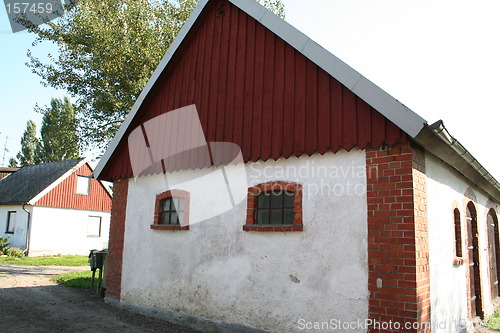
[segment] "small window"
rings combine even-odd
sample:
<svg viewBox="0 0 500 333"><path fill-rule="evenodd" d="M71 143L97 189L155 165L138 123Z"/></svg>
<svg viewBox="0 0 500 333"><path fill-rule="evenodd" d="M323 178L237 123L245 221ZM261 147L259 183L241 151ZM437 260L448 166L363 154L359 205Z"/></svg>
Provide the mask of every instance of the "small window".
<svg viewBox="0 0 500 333"><path fill-rule="evenodd" d="M7 223L6 232L4 233L13 234L15 230L16 218L16 211L9 211L7 217Z"/></svg>
<svg viewBox="0 0 500 333"><path fill-rule="evenodd" d="M455 208L453 212L454 225L454 229L455 249L454 247L455 254L455 258L456 258L454 262L455 265L459 265L463 264L463 260L462 259L463 255L462 248L462 239L461 218L459 209Z"/></svg>
<svg viewBox="0 0 500 333"><path fill-rule="evenodd" d="M170 190L157 195L155 209L155 217L154 224L151 225L151 229L160 230L189 230L189 193L181 190Z"/></svg>
<svg viewBox="0 0 500 333"><path fill-rule="evenodd" d="M293 193L288 191L279 190L277 191L271 191L265 192L257 196L256 224L261 225L292 225L294 220L294 199L295 197Z"/></svg>
<svg viewBox="0 0 500 333"><path fill-rule="evenodd" d="M90 193L90 182L91 178L88 176L84 176L78 175L77 178L76 193L78 194L85 195L89 195Z"/></svg>
<svg viewBox="0 0 500 333"><path fill-rule="evenodd" d="M302 216L302 185L297 183L278 181L273 182L263 183L253 187L249 188L247 203L247 218L246 223L242 228L246 231L303 231Z"/></svg>
<svg viewBox="0 0 500 333"><path fill-rule="evenodd" d="M101 237L101 226L102 218L99 216L90 216L88 217L87 230L87 236L90 237Z"/></svg>
<svg viewBox="0 0 500 333"><path fill-rule="evenodd" d="M160 214L159 224L164 225L180 225L180 220L184 220L184 199L176 197L169 197L161 200L160 205L161 209Z"/></svg>

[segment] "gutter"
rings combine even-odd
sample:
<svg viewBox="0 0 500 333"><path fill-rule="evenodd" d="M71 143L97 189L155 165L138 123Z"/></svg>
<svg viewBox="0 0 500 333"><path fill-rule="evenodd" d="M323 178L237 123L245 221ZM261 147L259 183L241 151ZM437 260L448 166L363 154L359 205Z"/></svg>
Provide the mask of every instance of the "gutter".
<svg viewBox="0 0 500 333"><path fill-rule="evenodd" d="M28 216L27 222L26 239L26 249L23 251L26 256L30 255L29 254L30 242L30 238L31 220L31 214L25 207L25 205L28 203L23 203L22 208L27 214Z"/></svg>
<svg viewBox="0 0 500 333"><path fill-rule="evenodd" d="M479 187L486 191L490 195L498 201L500 200L500 184L474 157L459 141L452 136L444 125L443 121L440 120L431 125L425 125L422 131L413 139L419 144L454 168L465 176Z"/></svg>

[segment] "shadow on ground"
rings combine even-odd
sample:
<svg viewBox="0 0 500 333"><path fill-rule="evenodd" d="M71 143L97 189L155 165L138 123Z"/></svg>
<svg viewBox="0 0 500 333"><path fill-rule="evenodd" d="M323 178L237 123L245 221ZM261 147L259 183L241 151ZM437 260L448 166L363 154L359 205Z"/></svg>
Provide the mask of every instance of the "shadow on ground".
<svg viewBox="0 0 500 333"><path fill-rule="evenodd" d="M0 322L0 332L81 332L90 331L113 332L196 332L189 329L180 327L166 322L150 318L113 307L105 303L93 293L86 289L79 289L62 286L42 286L38 287L28 287L6 288L0 289L0 311L2 318Z"/></svg>
<svg viewBox="0 0 500 333"><path fill-rule="evenodd" d="M163 332L190 333L196 331L164 321L147 317L114 307L106 303L93 292L88 289L73 288L55 284L49 277L66 272L88 270L88 267L63 267L2 265L0 267L0 332L18 333L33 332L103 332L110 333Z"/></svg>

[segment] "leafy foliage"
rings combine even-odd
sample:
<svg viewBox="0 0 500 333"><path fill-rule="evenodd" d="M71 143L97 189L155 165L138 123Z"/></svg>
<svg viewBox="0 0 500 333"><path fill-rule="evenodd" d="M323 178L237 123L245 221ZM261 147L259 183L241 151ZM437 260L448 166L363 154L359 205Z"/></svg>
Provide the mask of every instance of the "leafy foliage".
<svg viewBox="0 0 500 333"><path fill-rule="evenodd" d="M21 166L72 159L79 157L79 151L75 110L69 99L66 97L62 100L53 98L51 101L51 106L43 109L39 108L38 111L44 114L40 133L41 135L41 141L37 137L36 124L31 120L28 121L26 129L21 140L21 150L17 155ZM16 159L11 159L8 165L17 165Z"/></svg>
<svg viewBox="0 0 500 333"><path fill-rule="evenodd" d="M62 100L53 98L51 101L51 106L42 111L44 114L40 131L41 137L41 144L38 153L39 160L42 162L51 162L79 158L79 152L77 132L75 111L73 106L67 97Z"/></svg>
<svg viewBox="0 0 500 333"><path fill-rule="evenodd" d="M491 317L487 318L483 324L485 326L489 329L491 330L500 331L500 311L497 310Z"/></svg>
<svg viewBox="0 0 500 333"><path fill-rule="evenodd" d="M10 156L9 161L8 167L10 168L14 168L18 167L18 161L13 157L11 157Z"/></svg>
<svg viewBox="0 0 500 333"><path fill-rule="evenodd" d="M9 248L11 243L10 242L8 237L0 237L0 252L2 253L6 253L7 249Z"/></svg>
<svg viewBox="0 0 500 333"><path fill-rule="evenodd" d="M37 137L37 133L36 124L31 120L29 120L25 131L21 139L21 150L16 156L19 161L21 166L32 165L36 164L40 162L37 153L40 149L40 143Z"/></svg>
<svg viewBox="0 0 500 333"><path fill-rule="evenodd" d="M285 19L285 8L283 4L280 0L264 0L263 3L263 5L269 9L281 18Z"/></svg>
<svg viewBox="0 0 500 333"><path fill-rule="evenodd" d="M20 258L24 256L24 254L23 250L20 249L15 247L9 247L5 252L5 254L9 257L16 258Z"/></svg>
<svg viewBox="0 0 500 333"><path fill-rule="evenodd" d="M28 65L32 71L41 77L43 85L66 89L72 96L77 98L76 106L79 123L80 137L85 138L84 142L92 147L104 148L117 130L180 29L196 5L198 0L164 0L160 1L140 0L80 0L77 5L67 6L62 18L56 22L48 22L46 26L34 26L24 21L29 31L37 35L35 45L43 41L48 41L57 44L59 51L58 56L49 55L48 61L41 60L28 51L29 61ZM264 0L264 4L280 16L284 16L284 7L280 0Z"/></svg>

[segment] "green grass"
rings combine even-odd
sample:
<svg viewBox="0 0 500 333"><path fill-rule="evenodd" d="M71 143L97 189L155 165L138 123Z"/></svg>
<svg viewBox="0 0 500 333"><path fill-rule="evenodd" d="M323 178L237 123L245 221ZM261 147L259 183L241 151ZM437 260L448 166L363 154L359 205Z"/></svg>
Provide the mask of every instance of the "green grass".
<svg viewBox="0 0 500 333"><path fill-rule="evenodd" d="M92 271L88 271L78 272L71 272L58 275L52 277L51 279L59 284L63 284L67 286L81 288L91 288L91 281ZM96 277L95 283L97 283L97 279Z"/></svg>
<svg viewBox="0 0 500 333"><path fill-rule="evenodd" d="M58 256L29 257L15 258L2 256L0 259L0 264L14 264L18 265L41 266L46 266L50 265L57 266L84 266L88 265L88 256L64 255Z"/></svg>
<svg viewBox="0 0 500 333"><path fill-rule="evenodd" d="M500 311L496 311L493 316L489 317L486 321L486 327L491 330L500 331Z"/></svg>

